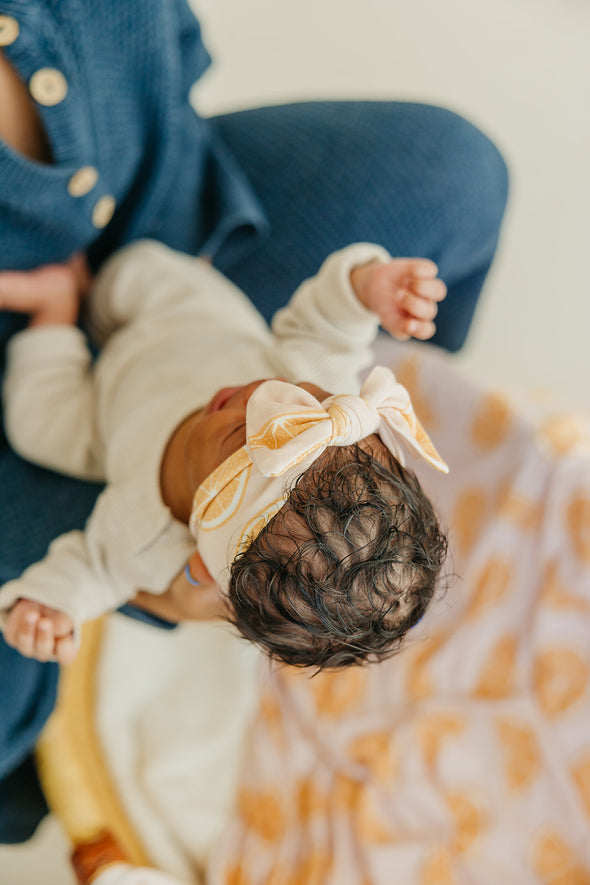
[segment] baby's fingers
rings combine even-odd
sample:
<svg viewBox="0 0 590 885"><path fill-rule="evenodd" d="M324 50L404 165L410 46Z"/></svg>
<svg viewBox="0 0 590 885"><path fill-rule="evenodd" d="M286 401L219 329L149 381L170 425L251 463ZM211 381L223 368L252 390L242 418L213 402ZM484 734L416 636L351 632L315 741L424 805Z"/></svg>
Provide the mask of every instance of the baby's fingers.
<svg viewBox="0 0 590 885"><path fill-rule="evenodd" d="M34 604L22 600L17 602L8 615L5 632L5 638L8 644L16 649L25 656L30 657L34 656L37 627L40 615L39 611Z"/></svg>
<svg viewBox="0 0 590 885"><path fill-rule="evenodd" d="M401 290L398 294L398 308L410 318L420 321L430 322L435 318L438 312L438 306L435 301L413 294L406 290Z"/></svg>
<svg viewBox="0 0 590 885"><path fill-rule="evenodd" d="M77 647L72 633L70 635L56 639L54 653L57 662L62 665L67 665L73 662L77 654Z"/></svg>
<svg viewBox="0 0 590 885"><path fill-rule="evenodd" d="M413 337L422 340L426 340L432 337L436 329L434 322L430 321L421 321L406 315L398 315L389 319L385 318L382 322L383 327L398 341L406 341Z"/></svg>
<svg viewBox="0 0 590 885"><path fill-rule="evenodd" d="M21 599L14 605L7 618L5 636L7 643L19 651L23 655L44 662L57 658L59 642L64 642L63 655L63 663L69 662L75 655L75 649L72 654L73 641L72 622L69 616L31 600Z"/></svg>
<svg viewBox="0 0 590 885"><path fill-rule="evenodd" d="M47 617L41 617L38 622L33 655L36 659L42 662L46 662L50 660L54 657L55 647L55 636L53 624Z"/></svg>
<svg viewBox="0 0 590 885"><path fill-rule="evenodd" d="M12 622L6 632L7 641L24 656L34 658L42 662L50 660L53 656L55 641L53 626L47 618L42 617L39 611L34 609L24 610L15 613Z"/></svg>
<svg viewBox="0 0 590 885"><path fill-rule="evenodd" d="M413 318L409 318L402 323L402 330L407 339L411 337L420 340L428 340L434 335L436 328L434 322L426 321L420 321Z"/></svg>
<svg viewBox="0 0 590 885"><path fill-rule="evenodd" d="M433 279L413 279L406 282L405 287L414 294L435 302L440 302L446 297L447 291L447 286L440 278Z"/></svg>

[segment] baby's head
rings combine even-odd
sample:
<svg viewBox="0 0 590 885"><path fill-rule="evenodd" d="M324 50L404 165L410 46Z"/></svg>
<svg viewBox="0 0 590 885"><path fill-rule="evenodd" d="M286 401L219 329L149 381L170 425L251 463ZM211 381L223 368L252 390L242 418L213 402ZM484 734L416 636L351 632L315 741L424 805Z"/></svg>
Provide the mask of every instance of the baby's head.
<svg viewBox="0 0 590 885"><path fill-rule="evenodd" d="M332 668L388 657L398 649L407 631L421 619L433 595L447 547L433 509L414 475L402 467L375 435L362 442L346 447L329 447L297 480L286 503L232 564L228 595L232 613L230 619L245 637L260 646L273 658L292 665Z"/></svg>
<svg viewBox="0 0 590 885"><path fill-rule="evenodd" d="M298 387L271 381L256 390L248 406L246 446L225 461L197 490L191 524L206 564L227 593L230 622L274 659L299 667L334 668L386 658L396 652L409 629L420 620L433 596L447 547L433 508L413 474L401 465L400 439L440 469L446 469L414 415L407 393L386 369L373 372L357 397L331 397L322 404ZM286 400L277 407L277 384Z"/></svg>

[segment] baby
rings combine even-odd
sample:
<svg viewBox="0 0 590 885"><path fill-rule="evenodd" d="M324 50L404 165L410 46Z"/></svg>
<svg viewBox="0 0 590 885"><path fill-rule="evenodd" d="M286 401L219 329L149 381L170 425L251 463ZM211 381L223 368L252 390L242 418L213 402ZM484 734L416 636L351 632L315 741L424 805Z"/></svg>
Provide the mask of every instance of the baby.
<svg viewBox="0 0 590 885"><path fill-rule="evenodd" d="M124 603L140 588L159 595L172 583L186 608L186 595L215 602L206 611L225 617L275 659L298 666L337 667L391 655L430 602L446 551L433 509L412 473L404 469L401 442L442 470L446 468L414 415L408 394L387 369L374 369L357 396L359 372L371 362L370 347L380 323L397 337L431 337L438 302L447 294L433 261L391 258L381 247L359 243L329 257L315 278L305 281L269 328L246 297L204 261L176 253L157 243L139 242L119 252L102 268L88 300L90 330L104 348L93 367L85 336L76 326L81 265L40 270L37 285L4 297L0 306L30 314L29 327L11 340L4 392L7 435L21 456L70 475L107 482L83 532L73 531L53 541L46 557L0 589L0 606L6 640L25 655L67 663L75 656L80 624ZM312 378L314 383L291 384L284 379ZM175 577L188 559L185 577Z"/></svg>

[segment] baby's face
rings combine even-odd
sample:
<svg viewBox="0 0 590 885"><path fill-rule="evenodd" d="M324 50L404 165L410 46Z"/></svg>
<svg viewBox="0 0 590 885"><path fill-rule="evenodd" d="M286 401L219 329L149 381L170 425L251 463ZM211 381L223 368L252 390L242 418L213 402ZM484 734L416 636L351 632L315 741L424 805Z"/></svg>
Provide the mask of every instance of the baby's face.
<svg viewBox="0 0 590 885"><path fill-rule="evenodd" d="M268 379L260 379L249 384L237 387L224 388L217 392L208 404L196 414L193 420L186 449L192 489L193 493L203 481L219 466L246 443L246 410L248 401L253 392ZM304 382L297 385L321 401L331 394L313 384Z"/></svg>

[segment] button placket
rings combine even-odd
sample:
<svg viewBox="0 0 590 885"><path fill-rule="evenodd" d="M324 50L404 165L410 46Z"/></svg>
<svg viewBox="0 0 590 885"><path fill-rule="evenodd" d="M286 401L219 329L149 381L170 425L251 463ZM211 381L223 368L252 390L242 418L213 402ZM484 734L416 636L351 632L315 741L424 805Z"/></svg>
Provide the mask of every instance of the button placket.
<svg viewBox="0 0 590 885"><path fill-rule="evenodd" d="M100 229L105 228L112 219L116 206L116 202L114 197L110 194L106 194L97 201L92 212L91 219L93 226Z"/></svg>
<svg viewBox="0 0 590 885"><path fill-rule="evenodd" d="M14 64L39 110L40 118L52 150L52 162L45 167L29 164L21 158L15 158L15 169L28 174L31 170L44 186L47 178L47 188L56 187L55 198L70 201L71 208L80 223L101 231L109 225L117 208L117 199L103 175L108 171L100 166L100 133L93 132L92 109L84 105L84 83L77 83L79 47L68 46L63 52L62 35L55 32L55 18L51 15L47 16L45 37L42 48L35 45L36 29L28 33L29 12L25 3L20 21L0 10L0 46L8 45L19 38L19 49Z"/></svg>
<svg viewBox="0 0 590 885"><path fill-rule="evenodd" d="M32 96L40 105L52 107L60 103L66 97L68 90L68 84L66 79L62 72L55 68L46 67L40 69L33 74L29 82L29 90Z"/></svg>
<svg viewBox="0 0 590 885"><path fill-rule="evenodd" d="M68 193L73 197L80 197L86 195L96 186L99 176L98 170L92 166L85 166L79 168L69 179L67 187Z"/></svg>
<svg viewBox="0 0 590 885"><path fill-rule="evenodd" d="M47 114L41 109L42 119L50 138L56 131L59 137L58 148L54 156L54 164L46 168L55 183L61 178L62 194L68 199L79 201L80 221L84 217L86 223L99 230L108 226L116 210L117 202L115 196L107 190L97 165L92 164L92 157L87 154L88 144L78 144L77 133L78 126L74 124L75 118L85 111L79 105L79 96L74 82L70 82L62 66L62 56L50 51L50 45L46 56L37 56L37 64L45 60L45 65L36 69L28 66L28 43L23 43L23 55L18 56L20 75L27 85L30 96L37 105L48 110ZM25 21L20 22L12 16L1 13L0 18L0 47L9 46L20 37L20 42L24 41ZM70 171L65 176L59 175L61 163ZM46 170L33 166L35 173L41 176ZM19 161L15 164L18 172L23 163ZM64 146L67 137L67 144L63 151L59 150L59 145Z"/></svg>
<svg viewBox="0 0 590 885"><path fill-rule="evenodd" d="M8 46L15 42L20 33L20 29L18 21L12 17L4 14L0 15L0 47Z"/></svg>

